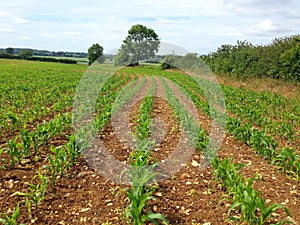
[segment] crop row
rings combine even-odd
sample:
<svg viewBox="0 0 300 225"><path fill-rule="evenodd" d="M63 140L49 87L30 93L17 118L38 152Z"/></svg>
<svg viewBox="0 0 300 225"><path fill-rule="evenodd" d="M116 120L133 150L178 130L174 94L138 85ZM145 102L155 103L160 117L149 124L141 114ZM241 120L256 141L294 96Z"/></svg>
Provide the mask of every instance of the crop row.
<svg viewBox="0 0 300 225"><path fill-rule="evenodd" d="M17 192L13 193L23 199L17 205L15 211L12 216L4 214L4 218L1 219L1 223L16 224L20 213L20 204L24 204L27 208L29 218L32 218L32 209L37 209L44 199L48 189L49 183L55 186L58 178L64 176L72 165L74 166L77 164L76 159L80 156L84 146L80 140L76 140L75 135L65 135L70 132L72 124L72 117L71 113L66 113L62 114L58 113L52 120L37 124L35 128L31 129L27 129L26 126L18 129L19 134L7 141L7 143L0 150L1 166L3 170L7 164L6 160L8 159L12 169L14 168L16 163L21 165L29 163L34 163L41 160L42 149L46 150L49 149L45 159L46 164L38 169L37 176L33 178L33 183L28 184L28 188L26 192ZM102 89L102 96L105 90L115 92L131 78L124 75L125 79L120 79L113 75L110 80L106 85L106 89ZM67 141L66 143L58 146L52 146L50 141L62 136L66 136ZM3 155L7 152L8 158Z"/></svg>
<svg viewBox="0 0 300 225"><path fill-rule="evenodd" d="M228 220L242 220L247 222L251 225L258 224L262 225L269 221L273 216L273 213L280 208L284 208L287 214L290 216L289 210L281 205L277 203L269 206L267 206L259 191L253 189L252 182L254 178L247 179L243 179L243 175L238 173L242 165L235 165L227 159L220 160L217 155L213 155L211 159L214 170L215 179L221 183L223 190L228 193L222 201L227 200L231 205L228 210ZM209 140L206 136L203 140L199 140L204 148L200 149L203 151L206 146L207 148ZM168 89L169 97L174 98L174 93L170 93L171 89L166 84L165 88ZM234 210L241 215L230 216ZM290 221L283 221L276 223L279 224L287 223Z"/></svg>
<svg viewBox="0 0 300 225"><path fill-rule="evenodd" d="M297 133L297 129L300 125L299 104L296 100L290 100L276 94L266 93L264 92L260 93L243 89L239 89L226 86L222 86L223 93L225 94L226 110L246 122L249 122L266 130L270 135L279 136L283 140L291 143L299 138L300 133ZM188 82L188 78L179 80L177 77L176 81L185 86L185 88L190 90L191 94L193 94L195 98L199 98L199 94L205 96L202 89L193 82ZM204 108L207 113L209 107L207 102L203 102L202 104L207 104ZM202 80L203 85L209 85L210 81Z"/></svg>
<svg viewBox="0 0 300 225"><path fill-rule="evenodd" d="M226 104L228 110L236 114L240 118L245 121L250 122L267 130L271 134L279 137L283 140L289 141L291 143L299 138L299 134L295 128L299 128L300 124L299 103L294 100L289 100L277 94L272 94L263 92L261 93L246 90L242 89L238 89L227 87L223 87L227 101Z"/></svg>
<svg viewBox="0 0 300 225"><path fill-rule="evenodd" d="M297 180L299 180L300 162L300 157L297 152L290 147L283 146L279 150L278 146L278 142L272 136L267 133L267 128L261 129L254 128L250 122L245 123L240 119L232 117L228 117L226 122L227 126L226 128L229 133L235 135L235 137L251 147L260 155L276 166L282 171L291 176ZM163 72L166 74L162 75L167 77L180 85L191 97L195 105L205 113L211 116L211 112L209 104L205 99L204 101L199 93L203 92L203 90L200 92L200 87L194 86L197 84L187 76L182 75L180 76L173 75L175 74ZM238 116L243 118L242 114L238 114ZM204 80L203 83L207 82L209 81ZM242 106L240 107L246 108L246 106Z"/></svg>
<svg viewBox="0 0 300 225"><path fill-rule="evenodd" d="M135 129L135 133L137 141L133 150L130 155L130 162L131 168L125 171L128 175L131 187L125 189L130 202L125 213L128 223L133 223L135 225L141 225L148 221L158 224L158 220L168 224L168 222L162 214L158 213L154 213L148 209L147 202L154 199L153 193L156 189L156 186L151 184L159 174L153 170L157 163L150 164L151 154L151 150L155 144L152 140L149 140L150 132L150 126L151 120L150 113L153 103L153 96L155 89L155 81L152 77L151 82L152 84L140 106L138 114L136 116L137 125Z"/></svg>

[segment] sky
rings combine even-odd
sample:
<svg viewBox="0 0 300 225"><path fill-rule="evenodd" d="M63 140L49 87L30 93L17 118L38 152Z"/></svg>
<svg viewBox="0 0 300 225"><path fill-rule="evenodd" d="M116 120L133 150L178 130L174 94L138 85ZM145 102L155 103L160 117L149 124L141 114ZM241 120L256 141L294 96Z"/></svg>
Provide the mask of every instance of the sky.
<svg viewBox="0 0 300 225"><path fill-rule="evenodd" d="M237 40L246 40L256 45L269 43L276 37L288 36L300 33L300 0L153 0L149 1L143 0L104 0L84 0L80 1L62 0L53 0L49 1L41 0L0 0L0 48L17 47L49 50L54 51L68 51L85 52L94 43L98 43L104 47L104 52L108 53L120 47L131 26L137 24L141 24L153 29L159 36L162 42L173 44L181 47L191 52L196 52L200 54L206 54L214 51L223 44L235 44Z"/></svg>

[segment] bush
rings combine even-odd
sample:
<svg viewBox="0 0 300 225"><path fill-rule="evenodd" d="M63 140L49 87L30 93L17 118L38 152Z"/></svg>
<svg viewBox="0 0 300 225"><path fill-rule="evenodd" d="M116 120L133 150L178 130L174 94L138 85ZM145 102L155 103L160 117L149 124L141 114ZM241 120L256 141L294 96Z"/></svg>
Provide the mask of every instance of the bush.
<svg viewBox="0 0 300 225"><path fill-rule="evenodd" d="M264 77L281 78L300 81L300 35L296 35L294 36L275 39L271 44L263 46L255 46L248 42L244 41L239 41L234 45L223 45L217 49L217 51L201 57L209 66L212 71L217 74L226 74L235 76L242 79L247 79L255 77Z"/></svg>

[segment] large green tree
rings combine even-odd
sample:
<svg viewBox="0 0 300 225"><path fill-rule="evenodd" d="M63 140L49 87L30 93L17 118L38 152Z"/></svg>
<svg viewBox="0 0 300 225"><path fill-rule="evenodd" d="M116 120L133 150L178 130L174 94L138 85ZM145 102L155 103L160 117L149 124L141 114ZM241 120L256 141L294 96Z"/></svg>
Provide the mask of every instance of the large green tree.
<svg viewBox="0 0 300 225"><path fill-rule="evenodd" d="M19 56L23 59L27 59L33 57L33 51L29 49L24 49L20 52Z"/></svg>
<svg viewBox="0 0 300 225"><path fill-rule="evenodd" d="M88 50L88 57L89 65L90 65L97 60L99 63L103 63L105 61L103 53L103 49L104 50L102 46L97 43L95 44L93 44Z"/></svg>
<svg viewBox="0 0 300 225"><path fill-rule="evenodd" d="M160 41L159 37L154 30L143 25L139 24L132 26L130 30L128 31L128 35L124 41L117 55L115 56L114 61L115 65L122 66L134 65L138 65L139 61L143 60L148 59L155 56L155 52L157 52L159 47Z"/></svg>
<svg viewBox="0 0 300 225"><path fill-rule="evenodd" d="M9 54L14 54L14 49L10 47L9 47L4 51Z"/></svg>

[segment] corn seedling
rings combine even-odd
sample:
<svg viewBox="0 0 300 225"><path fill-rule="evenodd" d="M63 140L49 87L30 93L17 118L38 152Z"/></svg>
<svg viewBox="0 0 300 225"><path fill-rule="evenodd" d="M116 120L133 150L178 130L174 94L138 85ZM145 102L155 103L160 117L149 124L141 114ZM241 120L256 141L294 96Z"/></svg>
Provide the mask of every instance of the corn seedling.
<svg viewBox="0 0 300 225"><path fill-rule="evenodd" d="M8 120L9 118L12 124L12 129L15 130L16 130L18 126L18 122L19 120L17 114L13 112L9 112L6 114L8 118Z"/></svg>
<svg viewBox="0 0 300 225"><path fill-rule="evenodd" d="M150 115L149 115L153 102L153 97L146 97L142 103L140 109L140 114L137 120L138 124L135 131L138 138L136 145L136 149L131 153L130 158L131 169L127 170L122 173L126 172L131 183L131 188L126 188L127 195L130 201L130 203L126 209L125 216L130 224L132 221L134 225L143 225L146 221L150 221L157 225L159 220L164 223L168 224L167 220L162 214L158 213L153 213L150 209L147 213L147 201L155 199L152 194L155 189L155 186L146 186L150 184L149 183L154 181L158 173L152 172L156 164L149 165L149 159L151 156L151 150L154 146L156 142L147 140L149 136L150 120ZM154 90L154 85L153 85L148 94L151 96Z"/></svg>
<svg viewBox="0 0 300 225"><path fill-rule="evenodd" d="M236 188L242 181L242 176L238 174L239 170L245 165L241 164L235 164L237 165L232 164L230 159L226 159L221 160L216 157L212 162L212 165L214 169L214 175L216 180L218 181L222 181L222 185L223 191L228 191L230 192L231 190Z"/></svg>
<svg viewBox="0 0 300 225"><path fill-rule="evenodd" d="M18 203L12 215L11 214L11 218L9 215L5 214L3 214L3 218L0 218L0 222L4 225L17 225L17 221L20 215L20 203ZM22 225L26 225L24 224L19 224Z"/></svg>
<svg viewBox="0 0 300 225"><path fill-rule="evenodd" d="M76 164L76 161L75 160L80 156L81 152L81 150L78 143L77 143L74 135L72 135L67 137L69 141L66 146L68 154L68 156L71 160L71 164L74 165Z"/></svg>
<svg viewBox="0 0 300 225"><path fill-rule="evenodd" d="M38 151L41 144L40 144L37 132L35 131L33 131L29 134L31 135L32 145L33 143L34 156L37 156L38 155Z"/></svg>
<svg viewBox="0 0 300 225"><path fill-rule="evenodd" d="M233 210L237 208L241 213L242 217L238 218L239 220L243 220L247 222L251 225L264 225L269 219L273 217L273 213L280 208L284 208L285 212L290 216L289 210L285 207L279 204L274 204L267 207L263 199L258 191L252 188L252 182L249 180L247 185L243 184L236 189L234 193L230 193L234 195L233 203L229 209L228 214L230 214ZM237 217L230 217L229 220L237 220ZM281 223L289 223L289 221L281 221Z"/></svg>
<svg viewBox="0 0 300 225"><path fill-rule="evenodd" d="M214 173L217 180L222 182L223 190L225 186L225 189L228 193L223 200L228 200L233 202L228 211L229 216L233 211L237 209L242 215L241 217L237 217L233 216L229 217L228 220L243 220L247 222L251 225L262 225L266 223L272 217L274 212L282 207L289 216L290 216L289 210L285 207L279 204L274 204L267 207L259 191L253 189L252 182L255 179L251 178L246 180L242 179L242 175L238 175L238 171L242 165L240 164L235 165L228 159L221 160L217 158L215 158L212 163L214 169ZM290 221L282 221L277 224L288 223Z"/></svg>
<svg viewBox="0 0 300 225"><path fill-rule="evenodd" d="M19 146L17 142L17 138L19 137L16 137L12 139L7 142L8 149L7 147L6 150L8 154L9 154L11 167L14 168L15 166L16 159L19 162L21 162L22 158L21 157L21 151L19 150Z"/></svg>
<svg viewBox="0 0 300 225"><path fill-rule="evenodd" d="M149 182L153 181L158 174L152 171L156 164L153 165L146 167L133 166L133 169L127 171L131 182L132 182L132 187L126 189L127 195L130 201L130 205L128 207L126 211L126 217L131 224L132 220L134 225L143 225L146 221L150 221L154 223L154 224L158 224L157 219L167 224L169 223L162 214L150 212L152 211L145 212L146 207L146 203L148 200L152 200L156 199L151 195L155 189L154 187L148 187L145 185Z"/></svg>
<svg viewBox="0 0 300 225"><path fill-rule="evenodd" d="M283 147L279 153L273 161L273 165L274 163L279 169L288 174L294 177L298 181L300 177L300 156L295 153L292 148Z"/></svg>
<svg viewBox="0 0 300 225"><path fill-rule="evenodd" d="M25 193L19 192L15 192L15 195L22 197L25 197L25 204L27 208L28 215L31 217L32 207L31 207L33 203L35 207L37 210L42 200L43 201L45 199L45 195L48 187L48 181L47 177L40 172L40 170L39 170L37 175L32 179L35 179L38 175L38 177L40 180L40 181L37 185L33 184L29 184L29 187L27 192Z"/></svg>
<svg viewBox="0 0 300 225"><path fill-rule="evenodd" d="M31 155L30 150L32 140L29 132L26 128L26 127L25 125L24 130L21 130L21 132L20 137L22 141L21 146L21 150L22 148L21 153L23 158L25 158Z"/></svg>
<svg viewBox="0 0 300 225"><path fill-rule="evenodd" d="M67 170L70 166L70 162L68 161L66 151L62 148L56 148L52 146L50 148L51 152L55 155L49 154L48 156L48 160L50 165L45 166L46 169L50 172L51 176L52 176L51 181L53 185L56 185L56 181L58 176L63 176L66 172Z"/></svg>
<svg viewBox="0 0 300 225"><path fill-rule="evenodd" d="M37 136L42 145L46 145L47 144L50 137L50 136L49 132L45 123L41 124L43 125L37 124L36 128Z"/></svg>

